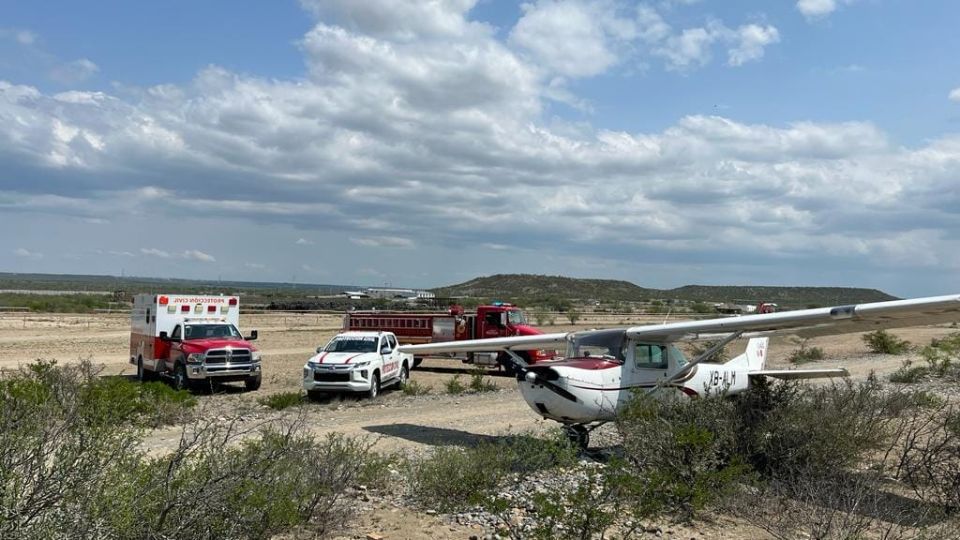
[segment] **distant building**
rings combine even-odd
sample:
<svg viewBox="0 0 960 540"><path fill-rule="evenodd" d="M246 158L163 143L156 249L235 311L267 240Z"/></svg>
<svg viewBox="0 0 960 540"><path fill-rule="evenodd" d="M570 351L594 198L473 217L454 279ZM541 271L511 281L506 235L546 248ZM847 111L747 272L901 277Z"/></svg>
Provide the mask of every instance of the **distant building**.
<svg viewBox="0 0 960 540"><path fill-rule="evenodd" d="M435 294L429 291L400 288L369 288L364 290L365 295L370 298L391 299L431 299L435 298Z"/></svg>

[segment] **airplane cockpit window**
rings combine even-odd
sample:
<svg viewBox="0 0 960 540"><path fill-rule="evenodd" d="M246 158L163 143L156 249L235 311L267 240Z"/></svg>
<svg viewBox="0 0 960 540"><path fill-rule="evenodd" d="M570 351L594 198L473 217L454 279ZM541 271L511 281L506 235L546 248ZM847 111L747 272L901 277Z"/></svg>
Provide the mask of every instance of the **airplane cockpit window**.
<svg viewBox="0 0 960 540"><path fill-rule="evenodd" d="M634 349L634 360L637 368L658 369L663 369L667 368L667 348L661 345L637 343Z"/></svg>
<svg viewBox="0 0 960 540"><path fill-rule="evenodd" d="M568 343L567 358L575 358L594 357L623 362L625 357L624 350L624 330L611 330L609 331L601 331L582 334Z"/></svg>

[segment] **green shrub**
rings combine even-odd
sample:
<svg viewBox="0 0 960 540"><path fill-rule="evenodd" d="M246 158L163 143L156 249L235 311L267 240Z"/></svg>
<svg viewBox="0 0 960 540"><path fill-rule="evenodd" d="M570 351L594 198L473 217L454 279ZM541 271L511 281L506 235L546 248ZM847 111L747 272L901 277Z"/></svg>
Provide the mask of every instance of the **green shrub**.
<svg viewBox="0 0 960 540"><path fill-rule="evenodd" d="M321 536L348 517L350 509L344 498L347 487L375 476L369 468L384 461L371 453L369 442L333 436L321 441L297 433L303 429L302 420L256 434L264 426L250 425L235 417L197 421L184 427L177 447L170 454L151 458L144 445L145 427L156 421L157 416L143 411L159 403L193 403L193 398L165 387L135 384L117 377L98 378L88 361L76 365L34 364L19 371L0 375L0 538L44 539L49 538L270 538L306 529L309 536Z"/></svg>
<svg viewBox="0 0 960 540"><path fill-rule="evenodd" d="M448 446L436 447L430 457L416 462L412 470L411 486L415 499L421 503L441 511L453 511L482 503L497 486L503 476L504 472L500 464L497 449L492 445L483 445L470 449Z"/></svg>
<svg viewBox="0 0 960 540"><path fill-rule="evenodd" d="M566 314L570 324L576 324L580 319L582 315L578 310L574 309L570 309Z"/></svg>
<svg viewBox="0 0 960 540"><path fill-rule="evenodd" d="M910 343L895 336L881 329L871 333L863 334L862 339L872 353L881 354L902 354L909 349Z"/></svg>
<svg viewBox="0 0 960 540"><path fill-rule="evenodd" d="M431 393L433 389L433 387L429 385L423 385L414 380L409 380L401 386L401 390L404 395L412 396L427 395Z"/></svg>
<svg viewBox="0 0 960 540"><path fill-rule="evenodd" d="M940 378L944 377L950 373L958 360L960 360L960 333L956 333L944 338L932 340L930 345L924 347L921 351L921 356L926 360L933 375Z"/></svg>
<svg viewBox="0 0 960 540"><path fill-rule="evenodd" d="M819 347L812 347L808 346L808 339L802 339L797 341L797 347L788 357L788 361L794 364L801 364L809 362L822 360L825 356L823 349Z"/></svg>
<svg viewBox="0 0 960 540"><path fill-rule="evenodd" d="M478 393L498 391L499 387L493 382L486 378L485 370L479 369L472 371L469 386L470 392Z"/></svg>
<svg viewBox="0 0 960 540"><path fill-rule="evenodd" d="M453 395L458 395L463 394L466 390L466 388L460 380L460 375L456 374L444 384L447 393Z"/></svg>
<svg viewBox="0 0 960 540"><path fill-rule="evenodd" d="M916 383L921 381L929 375L931 371L929 367L925 366L914 366L910 360L905 360L899 369L889 376L889 380L894 383L911 384Z"/></svg>
<svg viewBox="0 0 960 540"><path fill-rule="evenodd" d="M287 391L263 396L258 398L257 402L274 410L283 410L292 407L300 406L305 403L304 397L300 391Z"/></svg>
<svg viewBox="0 0 960 540"><path fill-rule="evenodd" d="M422 504L444 511L461 510L475 505L491 503L494 491L507 474L525 474L556 467L568 467L576 462L577 449L572 446L558 432L551 437L545 438L522 435L506 437L494 442L483 442L471 448L449 447L437 447L430 456L415 461L411 467L410 485L414 498Z"/></svg>
<svg viewBox="0 0 960 540"><path fill-rule="evenodd" d="M707 398L698 400L668 399L661 400L641 395L636 397L618 419L617 426L622 437L625 456L652 491L659 494L659 501L664 507L673 509L678 519L688 521L703 509L713 504L732 491L749 469L739 457L732 453L735 443L732 402L718 398Z"/></svg>

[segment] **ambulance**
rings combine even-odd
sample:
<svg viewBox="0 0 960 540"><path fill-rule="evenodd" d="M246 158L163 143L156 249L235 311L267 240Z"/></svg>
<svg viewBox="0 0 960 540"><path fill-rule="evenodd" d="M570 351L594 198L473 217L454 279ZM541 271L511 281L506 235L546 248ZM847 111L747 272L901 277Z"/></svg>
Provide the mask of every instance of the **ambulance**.
<svg viewBox="0 0 960 540"><path fill-rule="evenodd" d="M239 299L235 296L182 295L174 294L137 294L134 298L131 320L130 363L136 366L138 380L165 378L177 389L202 390L222 382L243 382L247 390L259 390L262 378L260 353L250 342L257 339L257 330L244 337L239 330Z"/></svg>

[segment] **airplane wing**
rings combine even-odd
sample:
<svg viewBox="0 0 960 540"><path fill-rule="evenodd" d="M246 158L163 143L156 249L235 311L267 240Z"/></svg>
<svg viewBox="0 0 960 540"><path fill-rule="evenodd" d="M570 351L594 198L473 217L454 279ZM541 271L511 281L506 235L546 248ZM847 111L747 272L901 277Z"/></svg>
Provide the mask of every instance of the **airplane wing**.
<svg viewBox="0 0 960 540"><path fill-rule="evenodd" d="M622 329L630 336L654 342L672 342L702 339L711 335L727 335L741 331L744 338L781 334L791 334L808 337L960 321L960 294L952 295L870 303L783 312L639 326ZM400 346L400 351L411 353L478 352L484 351L550 349L560 348L575 334L613 331L613 329L560 333Z"/></svg>
<svg viewBox="0 0 960 540"><path fill-rule="evenodd" d="M960 295L941 296L851 305L714 319L632 327L626 330L628 336L656 342L670 342L697 339L702 334L729 334L740 330L745 338L786 333L808 337L960 321Z"/></svg>

